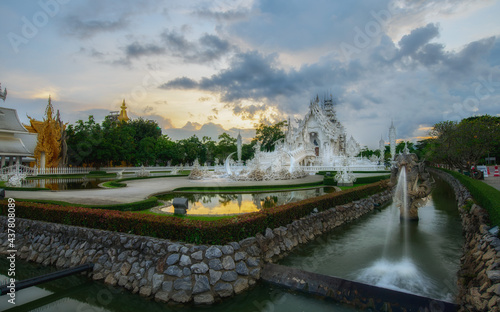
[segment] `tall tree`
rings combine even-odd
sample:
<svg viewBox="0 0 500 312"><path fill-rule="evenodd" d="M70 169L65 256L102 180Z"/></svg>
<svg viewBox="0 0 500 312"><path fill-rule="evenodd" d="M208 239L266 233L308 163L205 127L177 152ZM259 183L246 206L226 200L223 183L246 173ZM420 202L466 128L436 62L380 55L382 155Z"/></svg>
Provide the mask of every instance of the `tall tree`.
<svg viewBox="0 0 500 312"><path fill-rule="evenodd" d="M433 163L444 163L453 168L459 168L463 170L468 170L471 166L475 166L480 160L484 156L491 152L495 152L496 148L500 145L500 117L494 117L487 115L464 119L460 122L446 121L438 123L434 126L430 133L435 138L431 154Z"/></svg>
<svg viewBox="0 0 500 312"><path fill-rule="evenodd" d="M217 156L220 160L224 161L230 153L236 152L236 143L237 139L232 137L228 134L225 132L218 136L219 141L217 147ZM233 158L236 159L236 157Z"/></svg>
<svg viewBox="0 0 500 312"><path fill-rule="evenodd" d="M256 135L253 141L257 141L261 143L262 150L274 151L274 144L279 140L285 138L285 129L287 126L287 121L285 120L276 123L272 125L267 125L263 123L259 124L256 130Z"/></svg>

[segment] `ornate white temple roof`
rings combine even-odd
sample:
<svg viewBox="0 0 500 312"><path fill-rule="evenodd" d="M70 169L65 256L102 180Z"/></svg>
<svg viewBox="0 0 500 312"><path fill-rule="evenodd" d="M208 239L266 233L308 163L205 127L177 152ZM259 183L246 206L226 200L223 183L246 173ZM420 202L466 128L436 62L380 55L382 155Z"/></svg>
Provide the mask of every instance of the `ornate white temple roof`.
<svg viewBox="0 0 500 312"><path fill-rule="evenodd" d="M12 137L2 137L4 136L0 137L0 155L19 156L33 156L33 153L30 152L23 143L21 139L20 138Z"/></svg>
<svg viewBox="0 0 500 312"><path fill-rule="evenodd" d="M6 155L9 156L33 156L37 141L37 135L29 133L29 132L21 123L18 117L17 112L15 109L0 107L0 156Z"/></svg>
<svg viewBox="0 0 500 312"><path fill-rule="evenodd" d="M28 131L21 123L18 117L17 113L15 109L0 107L0 133L28 133Z"/></svg>

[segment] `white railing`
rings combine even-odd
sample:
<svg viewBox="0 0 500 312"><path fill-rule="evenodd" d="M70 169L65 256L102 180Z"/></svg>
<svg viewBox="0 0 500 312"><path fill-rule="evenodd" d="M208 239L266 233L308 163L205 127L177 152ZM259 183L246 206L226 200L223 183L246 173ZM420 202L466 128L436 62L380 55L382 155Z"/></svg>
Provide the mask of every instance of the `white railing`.
<svg viewBox="0 0 500 312"><path fill-rule="evenodd" d="M53 168L34 168L21 165L14 165L12 166L4 167L0 169L0 175L13 175L17 173L22 174L26 174L27 176L46 175L86 174L96 170L95 168L87 167L75 167ZM144 168L144 169L151 172L166 171L172 172L176 170L191 170L193 166L184 166L180 167L176 166L149 166ZM107 173L116 173L120 172L125 173L135 173L141 171L142 167L103 167L98 170L109 172ZM343 166L297 166L307 172L330 171L338 171L342 170ZM385 170L384 165L351 165L350 169L354 171L376 171ZM200 166L200 169L217 170L224 170L224 166L221 165L217 166ZM230 166L237 170L241 170L247 167L246 166L240 165Z"/></svg>
<svg viewBox="0 0 500 312"><path fill-rule="evenodd" d="M330 171L340 171L345 167L341 166L300 166L304 171L309 172ZM353 165L348 168L353 171L384 171L385 169L384 165L375 165L371 166L367 165L366 166L360 165Z"/></svg>
<svg viewBox="0 0 500 312"><path fill-rule="evenodd" d="M15 164L15 165L4 167L0 169L0 175L5 175L9 176L17 174L25 174L28 176L36 175L36 169L34 168L18 164Z"/></svg>
<svg viewBox="0 0 500 312"><path fill-rule="evenodd" d="M56 175L75 174L87 174L92 171L96 170L95 168L87 167L56 167L54 168L36 168L36 171L37 175Z"/></svg>

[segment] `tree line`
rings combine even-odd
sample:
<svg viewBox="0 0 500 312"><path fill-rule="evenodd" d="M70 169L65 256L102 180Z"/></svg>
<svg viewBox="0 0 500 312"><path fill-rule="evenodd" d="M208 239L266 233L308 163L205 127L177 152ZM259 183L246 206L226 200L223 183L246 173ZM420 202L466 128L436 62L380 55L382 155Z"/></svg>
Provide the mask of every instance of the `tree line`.
<svg viewBox="0 0 500 312"><path fill-rule="evenodd" d="M435 124L429 132L429 138L415 142L415 143L402 141L397 144L396 153L402 152L406 143L410 153L415 153L421 159L433 166L444 166L450 169L456 169L468 171L473 167L487 163L487 158L495 158L497 163L500 158L500 117L485 115L466 118L459 121L443 121ZM378 149L374 151L364 147L358 156L370 157L372 155L380 156ZM386 161L390 160L390 155L389 146L385 146L384 157Z"/></svg>
<svg viewBox="0 0 500 312"><path fill-rule="evenodd" d="M118 121L108 116L101 124L97 123L92 115L85 121L79 120L74 124L68 125L66 132L68 152L68 163L72 166L91 166L95 167L116 166L135 166L191 165L197 158L201 164L206 163L210 164L223 163L230 154L237 151L236 143L237 139L226 133L219 135L216 142L210 137L204 135L201 139L194 135L186 139L174 141L166 135L162 135L161 130L156 121L140 118L124 122ZM242 144L242 161L253 158L255 145L260 141L262 150L274 150L273 142L283 137L287 121L282 121L273 125L259 124L256 130L256 135L250 143ZM238 159L235 153L233 160Z"/></svg>

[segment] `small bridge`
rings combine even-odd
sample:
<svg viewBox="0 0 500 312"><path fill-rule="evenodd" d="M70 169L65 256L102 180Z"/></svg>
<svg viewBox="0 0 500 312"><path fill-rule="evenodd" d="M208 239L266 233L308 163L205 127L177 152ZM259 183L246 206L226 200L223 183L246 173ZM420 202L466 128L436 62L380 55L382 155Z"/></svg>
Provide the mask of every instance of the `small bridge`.
<svg viewBox="0 0 500 312"><path fill-rule="evenodd" d="M36 176L37 172L36 168L34 168L18 164L14 164L16 165L7 166L7 167L0 168L0 176L4 176L5 175L10 177L11 176L18 174L29 176Z"/></svg>

